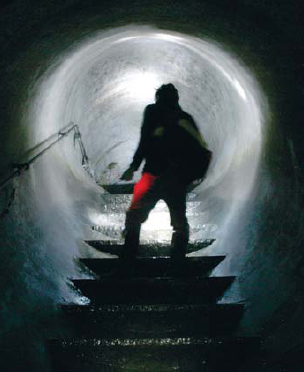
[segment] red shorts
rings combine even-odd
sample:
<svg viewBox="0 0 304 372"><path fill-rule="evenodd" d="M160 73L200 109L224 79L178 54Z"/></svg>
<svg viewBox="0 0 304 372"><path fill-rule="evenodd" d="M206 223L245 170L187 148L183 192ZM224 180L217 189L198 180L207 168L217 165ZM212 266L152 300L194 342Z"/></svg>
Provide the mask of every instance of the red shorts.
<svg viewBox="0 0 304 372"><path fill-rule="evenodd" d="M155 206L157 202L161 199L165 201L169 209L171 220L171 225L175 231L185 232L189 230L189 227L186 216L186 186L179 183L176 179L160 176L156 176L148 172L144 172L139 182L135 184L134 188L132 201L126 215L126 229L137 226L146 221L150 212Z"/></svg>

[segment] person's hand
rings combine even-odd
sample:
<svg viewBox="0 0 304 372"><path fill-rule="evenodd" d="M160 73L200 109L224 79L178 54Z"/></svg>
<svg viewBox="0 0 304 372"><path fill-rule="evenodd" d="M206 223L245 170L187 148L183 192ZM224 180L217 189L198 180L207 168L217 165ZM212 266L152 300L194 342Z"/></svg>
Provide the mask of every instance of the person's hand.
<svg viewBox="0 0 304 372"><path fill-rule="evenodd" d="M131 181L133 178L134 173L134 169L131 167L129 167L123 174L120 179L120 180Z"/></svg>

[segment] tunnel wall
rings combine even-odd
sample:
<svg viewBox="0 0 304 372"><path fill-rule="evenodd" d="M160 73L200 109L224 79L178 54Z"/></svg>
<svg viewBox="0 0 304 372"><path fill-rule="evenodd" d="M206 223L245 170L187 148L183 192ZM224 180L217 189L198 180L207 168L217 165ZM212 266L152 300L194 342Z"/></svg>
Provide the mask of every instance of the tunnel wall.
<svg viewBox="0 0 304 372"><path fill-rule="evenodd" d="M24 126L28 103L34 96L33 84L48 68L54 54L63 52L76 44L78 39L95 30L132 23L152 24L168 29L211 37L226 45L251 68L267 96L271 110L262 157L262 164L252 199L243 210L244 217L233 228L237 249L235 255L227 257L226 269L238 275L238 280L225 297L227 301L234 299L245 301L246 311L239 332L259 334L264 338L269 370L276 370L279 365L296 371L302 358L303 278L302 227L303 183L301 167L303 159L302 98L303 68L300 57L302 46L301 14L298 1L291 1L280 4L273 1L237 1L233 7L230 2L213 1L212 7L208 2L192 2L185 7L182 3L156 2L151 6L145 1L135 2L127 6L125 2L73 2L33 2L24 5L17 1L10 7L3 9L1 15L1 42L2 58L0 75L2 80L0 137L1 175L9 174L11 161L22 161L21 155L35 144ZM5 362L16 370L47 370L47 357L44 351L44 338L54 336L72 335L72 331L62 320L57 308L58 302L75 300L66 278L85 275L76 264L76 259L83 248L79 242L85 233L79 221L68 221L69 211L63 200L46 206L42 197L36 209L30 202L36 200L43 185L33 181L40 168L48 165L46 159L17 180L17 196L9 213L1 222L1 267L2 279L0 288L1 300L1 353ZM65 237L70 235L76 239L67 242ZM51 219L56 219L56 225L50 226ZM4 195L2 207L8 200ZM54 233L59 237L54 244ZM233 247L227 246L227 253ZM14 358L17 352L20 360ZM74 174L68 181L73 182Z"/></svg>

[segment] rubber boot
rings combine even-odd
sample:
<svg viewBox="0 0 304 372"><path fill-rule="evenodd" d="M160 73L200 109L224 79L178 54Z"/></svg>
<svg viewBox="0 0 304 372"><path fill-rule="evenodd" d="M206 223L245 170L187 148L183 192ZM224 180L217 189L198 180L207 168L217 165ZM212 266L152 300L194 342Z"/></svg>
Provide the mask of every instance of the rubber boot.
<svg viewBox="0 0 304 372"><path fill-rule="evenodd" d="M189 239L189 233L187 232L183 232L183 233L174 231L172 236L171 243L171 250L170 254L171 260L171 274L175 276L181 274L185 265L186 259L186 251Z"/></svg>
<svg viewBox="0 0 304 372"><path fill-rule="evenodd" d="M136 258L138 251L139 246L140 230L141 226L139 225L130 229L126 229L124 233L125 237L125 242L122 248L122 250L119 256L118 274L123 275L131 276L133 272Z"/></svg>

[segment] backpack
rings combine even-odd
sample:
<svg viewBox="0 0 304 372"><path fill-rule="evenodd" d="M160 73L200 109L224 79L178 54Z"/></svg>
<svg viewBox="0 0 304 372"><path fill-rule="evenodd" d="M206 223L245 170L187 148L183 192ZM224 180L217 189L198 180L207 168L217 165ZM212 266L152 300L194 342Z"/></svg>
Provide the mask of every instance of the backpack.
<svg viewBox="0 0 304 372"><path fill-rule="evenodd" d="M170 147L168 159L169 164L171 165L178 177L180 179L187 184L189 184L197 180L203 179L205 176L209 167L212 157L212 152L207 149L207 145L202 138L199 131L194 122L191 116L187 114L188 115L183 115L177 119L177 124L171 127L171 134L169 135L170 139L168 143Z"/></svg>

